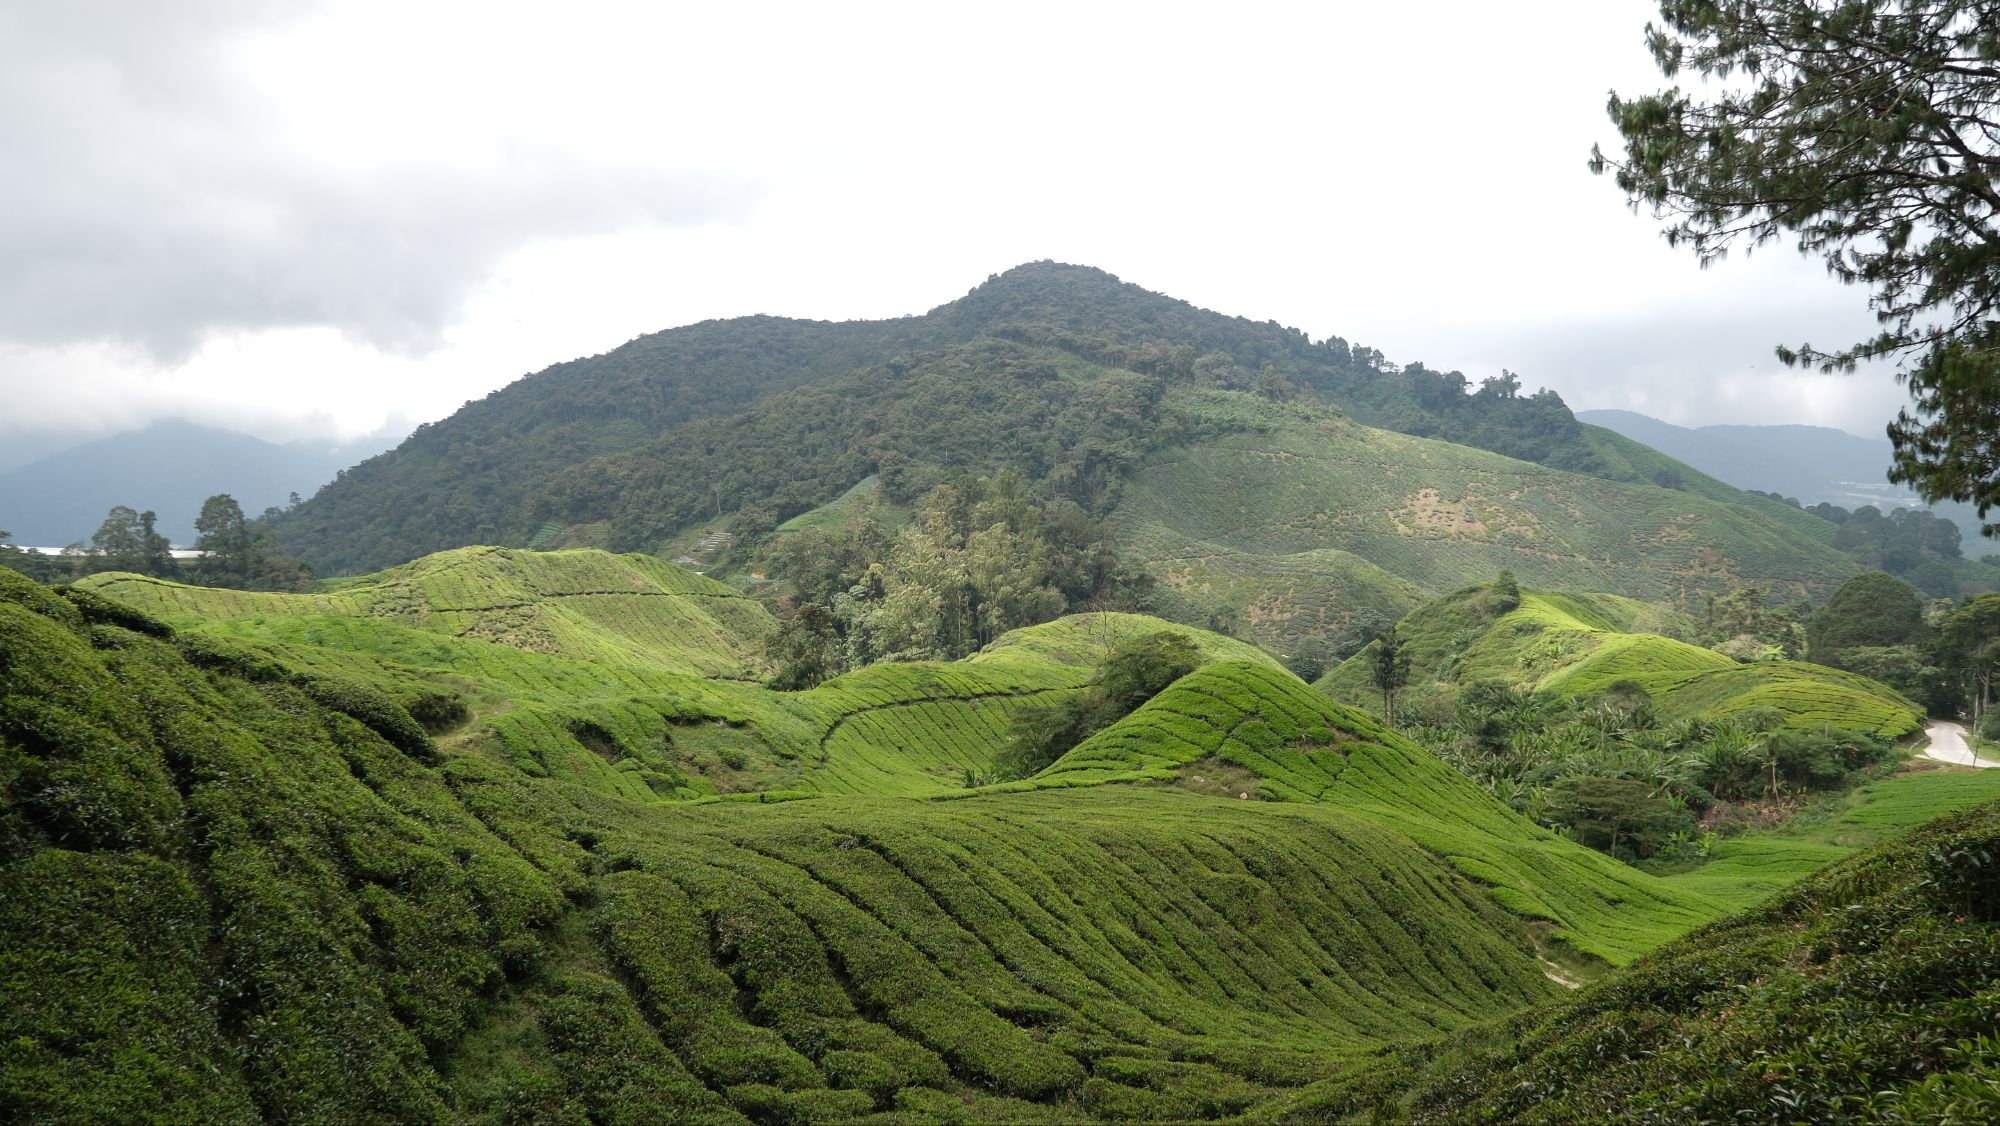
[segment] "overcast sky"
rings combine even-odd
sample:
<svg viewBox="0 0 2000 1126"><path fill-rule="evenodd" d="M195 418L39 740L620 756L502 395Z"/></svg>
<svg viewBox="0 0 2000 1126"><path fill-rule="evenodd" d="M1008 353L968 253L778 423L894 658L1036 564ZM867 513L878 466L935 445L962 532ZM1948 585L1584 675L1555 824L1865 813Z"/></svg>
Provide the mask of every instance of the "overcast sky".
<svg viewBox="0 0 2000 1126"><path fill-rule="evenodd" d="M1905 398L1888 373L1811 377L1778 366L1773 344L1846 345L1872 331L1864 295L1782 246L1702 271L1584 164L1593 141L1612 145L1604 98L1660 87L1641 36L1652 7L1636 0L1400 5L868 5L144 2L66 2L0 6L0 442L38 428L114 430L172 414L281 439L362 432L437 418L521 375L670 326L754 312L834 319L914 314L957 297L992 273L1035 258L1085 263L1202 306L1348 339L1478 378L1508 367L1581 408L1628 407L1679 423L1808 421L1875 436Z"/></svg>

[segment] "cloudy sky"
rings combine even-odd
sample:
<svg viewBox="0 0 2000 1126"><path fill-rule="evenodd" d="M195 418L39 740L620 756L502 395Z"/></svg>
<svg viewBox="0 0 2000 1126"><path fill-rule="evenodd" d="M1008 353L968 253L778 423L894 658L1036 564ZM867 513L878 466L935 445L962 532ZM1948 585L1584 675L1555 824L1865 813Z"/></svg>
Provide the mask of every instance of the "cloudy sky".
<svg viewBox="0 0 2000 1126"><path fill-rule="evenodd" d="M1771 356L1774 343L1846 344L1870 332L1864 297L1782 247L1702 271L1584 165L1592 141L1611 142L1604 97L1659 87L1641 36L1651 8L1640 0L1402 5L836 5L176 2L67 2L0 6L0 363L0 442L28 443L38 430L103 431L173 414L284 439L361 433L435 418L523 374L675 324L758 312L840 320L923 312L1015 263L1044 258L1097 265L1150 289L1481 377L1505 367L1583 407L1628 407L1681 423L1797 421L1876 435L1904 398L1887 372L1827 378L1786 371Z"/></svg>

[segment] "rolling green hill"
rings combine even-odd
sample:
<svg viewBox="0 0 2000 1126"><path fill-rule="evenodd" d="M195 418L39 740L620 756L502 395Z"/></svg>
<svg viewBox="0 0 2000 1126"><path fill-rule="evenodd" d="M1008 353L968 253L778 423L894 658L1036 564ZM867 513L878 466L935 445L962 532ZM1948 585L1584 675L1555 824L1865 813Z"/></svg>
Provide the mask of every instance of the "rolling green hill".
<svg viewBox="0 0 2000 1126"><path fill-rule="evenodd" d="M1224 638L1203 639L1219 670L1273 716L1303 700L1320 709L1328 741L1383 749L1340 772L1355 801L1246 802L1159 785L1054 786L928 802L877 796L660 805L577 776L528 769L479 740L437 742L371 683L280 663L307 644L231 648L220 635L176 629L86 590L64 597L0 573L0 744L7 753L0 853L10 893L0 907L1 1108L10 1120L170 1115L199 1118L560 1116L788 1120L899 1110L916 1117L1226 1115L1334 1072L1357 1052L1494 1019L1553 994L1529 923L1416 831L1430 802L1477 821L1588 885L1588 853L1544 838L1450 776L1423 772L1411 749ZM932 696L1063 671L1115 631L1144 621L1073 621L1015 636L960 667L899 670L883 699L930 679ZM1662 901L1629 905L1624 922L1683 930L1706 906L1669 916ZM1576 928L1615 944L1621 931L1596 918ZM839 693L859 698L872 688L844 677ZM556 570L604 559L541 560Z"/></svg>
<svg viewBox="0 0 2000 1126"><path fill-rule="evenodd" d="M340 647L325 634L346 620L365 630L388 625L461 640L479 640L577 661L730 679L754 679L763 672L756 650L777 624L760 604L727 586L645 555L614 556L591 550L550 554L494 548L471 548L444 553L310 594L258 593L195 587L137 575L110 573L90 577L78 585L170 618L185 616L221 623L252 623L322 619L294 638Z"/></svg>
<svg viewBox="0 0 2000 1126"><path fill-rule="evenodd" d="M123 573L93 576L78 587L119 599L201 636L216 650L369 683L426 718L447 743L484 745L525 770L575 781L637 800L673 800L727 793L786 792L924 795L964 790L968 776L990 775L1012 714L1029 700L1083 688L1098 661L1121 641L1167 624L1137 615L1086 614L1010 633L965 662L871 665L802 693L773 693L750 681L762 667L762 642L775 625L759 604L714 581L650 557L583 550L549 553L473 547L437 555L308 595L266 594L186 586ZM1276 663L1255 647L1204 631L1190 631L1209 658Z"/></svg>
<svg viewBox="0 0 2000 1126"><path fill-rule="evenodd" d="M1519 607L1496 614L1488 588L1465 589L1429 604L1398 625L1411 660L1410 686L1493 681L1532 691L1587 697L1599 696L1615 684L1632 683L1645 690L1664 719L1723 718L1757 707L1775 707L1792 727L1808 730L1836 727L1898 738L1922 728L1923 709L1882 684L1851 673L1798 661L1768 661L1745 665L1716 652L1647 630L1686 628L1669 612L1619 597L1523 590ZM1377 700L1368 662L1372 647L1324 675L1318 686L1337 699L1369 704Z"/></svg>

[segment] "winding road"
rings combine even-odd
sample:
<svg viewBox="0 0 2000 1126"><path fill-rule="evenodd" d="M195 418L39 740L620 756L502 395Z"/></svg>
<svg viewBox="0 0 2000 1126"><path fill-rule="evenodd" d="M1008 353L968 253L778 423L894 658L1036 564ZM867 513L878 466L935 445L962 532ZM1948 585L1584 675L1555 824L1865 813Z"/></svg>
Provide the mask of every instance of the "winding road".
<svg viewBox="0 0 2000 1126"><path fill-rule="evenodd" d="M1927 727L1928 742L1923 753L1927 756L1936 760L1957 765L2000 768L2000 761L1979 759L1966 742L1964 726L1955 722L1935 721Z"/></svg>

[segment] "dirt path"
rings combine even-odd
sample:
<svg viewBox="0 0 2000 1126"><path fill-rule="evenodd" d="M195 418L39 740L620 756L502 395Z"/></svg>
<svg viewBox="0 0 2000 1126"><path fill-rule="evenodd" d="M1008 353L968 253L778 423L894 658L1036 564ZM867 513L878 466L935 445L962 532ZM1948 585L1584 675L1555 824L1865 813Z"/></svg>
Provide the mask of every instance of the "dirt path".
<svg viewBox="0 0 2000 1126"><path fill-rule="evenodd" d="M1931 722L1927 729L1928 742L1924 749L1924 754L1936 760L1957 765L2000 768L2000 761L1979 758L1966 742L1964 726L1957 723L1941 721Z"/></svg>

